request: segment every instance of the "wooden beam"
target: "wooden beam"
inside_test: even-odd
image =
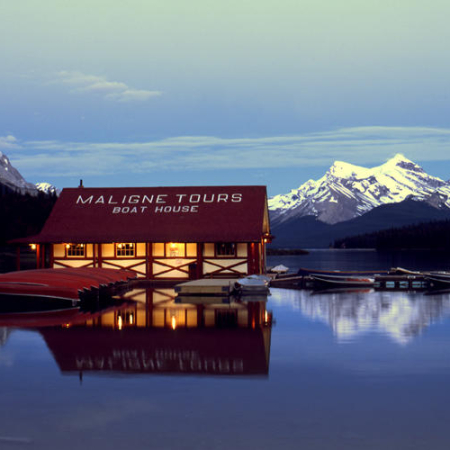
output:
[[[146,278],[151,279],[153,278],[153,245],[150,241],[150,243],[146,243],[146,261],[147,267],[146,274]]]
[[[41,244],[37,244],[36,247],[36,268],[39,269],[40,267],[40,260],[41,248]]]
[[[203,258],[204,244],[202,243],[197,243],[197,279],[201,279],[203,276]]]

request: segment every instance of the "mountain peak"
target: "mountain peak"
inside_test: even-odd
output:
[[[391,167],[396,166],[404,167],[402,166],[408,166],[421,167],[409,159],[401,153],[398,153],[390,159],[389,159],[382,165],[385,166]]]
[[[35,184],[37,190],[46,194],[59,195],[60,191],[53,185],[47,182],[40,182]]]
[[[315,182],[306,183],[288,194],[281,194],[269,199],[269,208],[271,212],[271,220],[274,225],[308,215],[316,217],[320,221],[330,224],[341,222],[360,216],[381,205],[401,202],[407,198],[411,198],[431,203],[438,201],[440,207],[450,208],[450,183],[429,175],[418,165],[408,159],[400,152],[382,165],[371,168],[362,167],[336,160],[323,177]]]
[[[327,173],[337,178],[358,178],[362,177],[367,176],[369,169],[341,161],[335,161],[328,171]]]
[[[398,153],[382,165],[379,167],[385,170],[401,168],[403,169],[419,171],[423,171],[423,169],[418,165],[404,156],[403,154]]]
[[[396,164],[400,162],[413,163],[412,161],[407,158],[401,153],[398,153],[387,161],[390,163]]]
[[[17,170],[11,164],[8,157],[0,151],[0,187],[3,186],[8,190],[19,193],[24,194],[37,195],[37,190],[33,184],[27,182]]]

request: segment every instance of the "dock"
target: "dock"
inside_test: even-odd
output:
[[[180,295],[194,295],[217,296],[229,296],[234,292],[236,279],[200,279],[179,284],[175,286],[175,292]]]
[[[184,299],[189,296],[214,297],[225,299],[235,295],[238,298],[244,298],[248,301],[265,301],[270,294],[269,287],[269,278],[262,275],[250,275],[246,277],[238,279],[234,278],[204,279],[200,279],[179,284],[175,286],[175,291],[178,295],[177,299]]]

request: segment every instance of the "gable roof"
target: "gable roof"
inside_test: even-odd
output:
[[[14,242],[59,243],[65,242],[78,243],[101,242],[242,242],[259,241],[264,233],[269,233],[266,187],[262,186],[213,186],[211,187],[167,187],[133,188],[68,188],[63,190],[42,230],[39,235],[17,240]]]

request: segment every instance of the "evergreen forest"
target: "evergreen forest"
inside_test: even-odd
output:
[[[13,239],[37,234],[41,230],[53,207],[57,199],[57,195],[51,195],[40,192],[37,196],[26,195],[10,192],[0,194],[0,245],[5,245],[9,240]]]
[[[441,220],[396,228],[392,228],[355,236],[339,239],[334,242],[334,248],[374,248],[378,250],[397,249],[417,249],[446,250],[450,250],[450,220]]]

